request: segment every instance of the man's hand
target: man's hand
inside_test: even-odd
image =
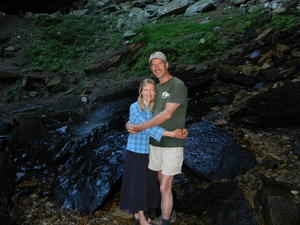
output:
[[[141,131],[141,129],[140,131],[138,125],[134,125],[130,124],[130,121],[128,121],[125,126],[127,130],[128,133],[135,134]]]

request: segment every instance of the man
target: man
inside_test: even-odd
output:
[[[183,129],[185,127],[185,123],[187,106],[187,88],[181,80],[171,75],[168,70],[168,63],[165,55],[161,52],[154,52],[150,57],[149,61],[152,73],[159,80],[159,84],[157,84],[157,91],[152,119],[142,124],[134,125],[127,124],[128,131],[134,133],[159,125],[167,130]],[[167,137],[163,137],[160,142],[150,139],[149,169],[156,171],[158,171],[158,179],[160,184],[162,217],[158,224],[166,225],[170,224],[170,218],[172,211],[173,205],[172,184],[174,175],[181,173],[181,169],[183,161],[183,153],[184,139],[179,139]],[[187,136],[187,130],[181,130],[186,133]]]

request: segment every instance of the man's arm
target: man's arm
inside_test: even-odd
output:
[[[166,106],[164,110],[155,116],[151,119],[141,124],[135,125],[127,124],[126,127],[130,133],[136,133],[152,127],[155,126],[157,126],[161,124],[172,117],[173,114],[180,105],[181,104],[173,103],[166,103]]]

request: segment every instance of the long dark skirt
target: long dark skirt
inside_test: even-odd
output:
[[[141,210],[145,211],[159,207],[160,203],[160,199],[159,184],[157,178],[157,172],[148,169],[149,155],[147,154],[140,154],[132,152],[127,150],[125,160],[125,168],[122,181],[121,193],[120,204],[120,209],[125,210],[129,210],[130,213],[135,213]]]

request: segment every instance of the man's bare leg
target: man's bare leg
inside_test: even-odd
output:
[[[174,176],[168,176],[161,173],[161,171],[159,171],[158,174],[158,179],[160,184],[161,200],[161,204],[162,218],[166,220],[169,220],[170,218],[173,206],[172,184],[172,183]]]

